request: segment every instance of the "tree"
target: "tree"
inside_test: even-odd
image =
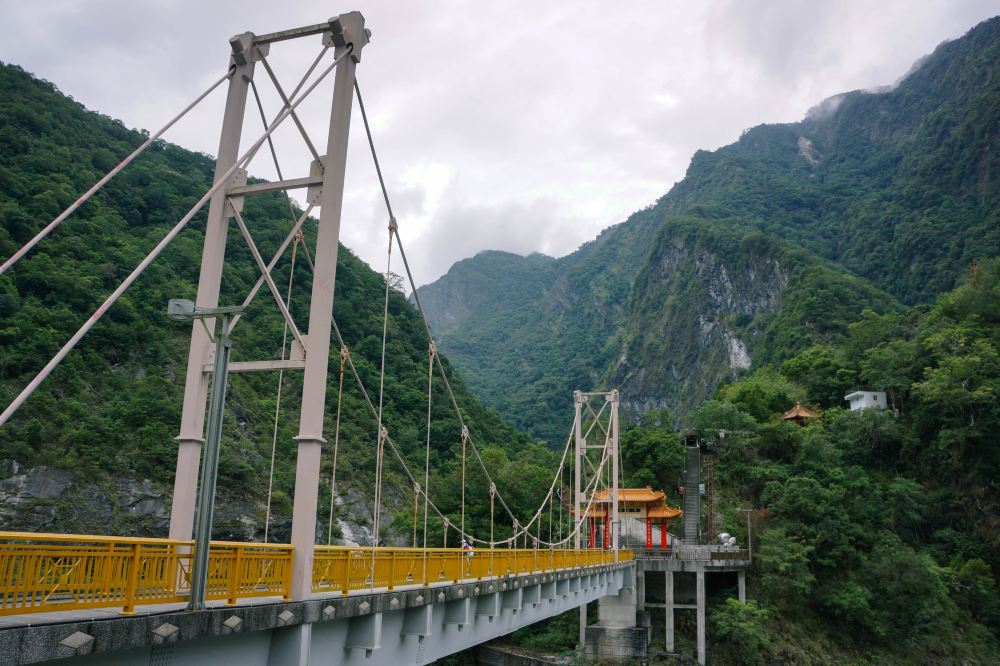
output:
[[[684,462],[683,446],[679,437],[671,426],[672,420],[670,413],[666,410],[652,410],[644,414],[639,425],[629,428],[622,433],[620,445],[623,470],[626,485],[637,487],[650,486],[655,489],[672,489],[682,473]]]
[[[804,397],[802,389],[771,368],[763,368],[734,383],[720,389],[719,394],[720,399],[736,406],[743,412],[750,415],[758,422],[765,422],[775,415],[784,412]]]
[[[712,611],[709,618],[712,629],[711,636],[716,637],[725,651],[731,651],[734,657],[742,664],[759,664],[764,663],[763,651],[772,644],[772,638],[766,628],[766,623],[770,616],[769,612],[751,600],[744,603],[730,597]]]
[[[757,427],[757,421],[751,416],[732,403],[718,400],[707,400],[696,409],[689,419],[689,427],[701,434],[714,433],[720,430],[739,431],[755,431]]]
[[[779,528],[768,530],[761,535],[759,549],[757,553],[761,568],[761,585],[766,597],[770,600],[787,605],[801,603],[809,595],[815,582],[815,577],[810,570],[810,558],[813,548]]]

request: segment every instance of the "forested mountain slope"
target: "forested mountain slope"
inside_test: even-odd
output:
[[[521,386],[547,387],[567,395],[575,388],[614,384],[623,389],[632,419],[647,408],[665,406],[682,415],[722,381],[757,363],[796,352],[793,346],[832,340],[842,334],[847,322],[866,305],[882,310],[930,300],[967,272],[970,260],[1000,253],[1000,18],[981,23],[962,38],[940,46],[892,89],[850,92],[824,101],[799,123],[750,128],[736,143],[713,152],[697,152],[683,180],[651,207],[637,213],[568,256],[553,261],[543,281],[528,286],[519,270],[473,302],[461,302],[454,286],[486,260],[483,254],[456,265],[456,270],[419,291],[435,321],[451,323],[436,330],[443,348],[468,375],[474,391],[513,422],[553,441],[562,435],[518,394]],[[509,304],[489,295],[508,291],[523,293],[526,298],[510,307],[508,321],[497,314]]]
[[[189,328],[164,317],[168,298],[194,298],[204,227],[204,214],[187,228],[68,357],[0,433],[0,522],[6,529],[164,535],[173,473]],[[213,158],[159,141],[0,280],[0,395],[5,406],[212,182]],[[146,137],[117,121],[91,112],[14,65],[0,65],[0,256],[7,257]],[[220,467],[217,537],[258,539],[262,533],[277,385],[276,374],[232,374]],[[387,427],[414,469],[423,469],[428,345],[422,322],[403,294],[392,290],[390,306],[385,403]],[[334,314],[369,392],[377,392],[382,330],[383,278],[342,247],[339,256]],[[334,528],[362,538],[370,522],[376,425],[354,382],[347,376],[338,462],[340,494]],[[516,467],[519,480],[550,463],[549,454],[485,409],[452,377],[471,432],[496,465],[497,483]],[[278,434],[272,538],[288,538],[301,376],[290,372],[285,378]],[[446,511],[458,511],[457,453],[461,434],[439,381],[435,384],[431,493]],[[279,358],[283,323],[265,288],[234,332],[233,360]],[[268,195],[248,198],[244,215],[264,256],[269,258],[292,225],[285,200]],[[239,304],[260,274],[237,230],[230,228],[221,304]],[[412,506],[412,487],[392,460],[386,464],[386,503],[391,511]],[[290,308],[303,328],[312,279],[300,251]],[[541,483],[517,488],[507,498],[526,514],[546,491]],[[331,456],[324,455],[320,506],[328,506]],[[336,406],[338,364],[331,360],[329,408]],[[278,283],[287,284],[290,264],[287,255],[274,272]],[[304,232],[310,246],[315,238],[315,222],[309,221]],[[333,414],[328,415],[325,431],[333,440]],[[326,535],[326,510],[318,518]],[[473,484],[479,471],[470,465]]]
[[[617,348],[616,337],[627,314],[629,287],[639,271],[659,226],[653,209],[634,214],[627,223],[614,226],[567,257],[555,259],[534,255],[522,257],[508,253],[486,252],[456,264],[442,279],[418,290],[439,344],[462,371],[474,392],[516,426],[553,442],[565,440],[569,425],[551,417],[572,408],[572,390],[593,386]]]

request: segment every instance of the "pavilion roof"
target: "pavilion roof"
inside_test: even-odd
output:
[[[675,519],[683,515],[683,511],[680,509],[670,507],[664,502],[662,505],[649,508],[647,512],[648,517],[652,519],[665,519],[670,520]]]
[[[793,408],[784,413],[783,418],[784,420],[803,419],[816,418],[817,415],[804,408],[798,401]]]
[[[644,503],[656,502],[665,499],[665,493],[661,490],[656,491],[652,490],[651,485],[644,488],[619,488],[618,493],[619,502]],[[610,489],[599,490],[595,495],[595,502],[607,502],[610,498]]]

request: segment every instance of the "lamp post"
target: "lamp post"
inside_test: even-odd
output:
[[[203,320],[210,318],[219,318],[221,322],[220,331],[214,338],[215,354],[205,443],[198,498],[194,561],[192,567],[188,610],[201,610],[205,609],[205,601],[209,553],[224,409],[228,370],[229,351],[232,344],[229,338],[230,316],[241,312],[246,308],[242,306],[203,308],[186,299],[171,299],[168,303],[167,316],[174,321],[200,320],[211,340],[213,334]]]

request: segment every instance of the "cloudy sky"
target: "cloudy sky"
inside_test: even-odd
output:
[[[525,2],[362,0],[342,4],[310,1],[214,0],[6,0],[0,3],[0,60],[21,65],[86,105],[134,127],[155,131],[226,69],[230,36],[247,30],[262,33],[320,22],[341,11],[362,10],[374,35],[357,70],[401,231],[420,283],[436,279],[454,262],[488,248],[562,255],[665,193],[682,176],[695,149],[713,149],[736,140],[743,129],[760,123],[798,121],[810,106],[838,92],[893,83],[921,56],[1000,11],[1000,0],[852,1],[742,0],[599,2]],[[379,270],[384,270],[386,219],[360,122],[352,129],[342,241]],[[217,93],[165,136],[187,148],[215,154],[224,94]],[[320,48],[318,36],[275,45],[269,58],[286,88],[291,89]],[[290,123],[277,133],[279,157],[286,176],[306,175],[310,156]],[[333,77],[300,107],[315,144],[323,150]],[[270,115],[280,108],[261,68],[257,79]],[[250,168],[254,176],[275,177],[268,153],[262,152]],[[262,131],[257,116],[247,116],[245,139],[251,141]]]

